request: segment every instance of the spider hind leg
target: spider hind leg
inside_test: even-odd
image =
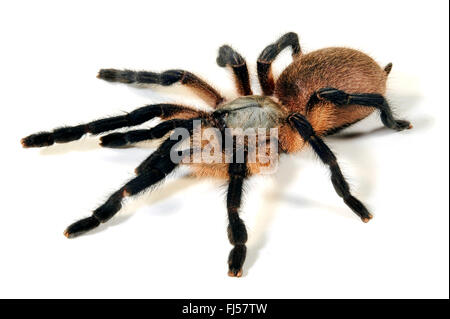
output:
[[[331,180],[337,194],[342,198],[345,203],[354,213],[360,217],[363,222],[367,223],[373,216],[359,200],[351,194],[349,185],[345,179],[338,164],[336,156],[333,153],[325,143],[315,132],[311,125],[305,117],[298,113],[294,113],[289,116],[288,120],[301,136],[312,148],[324,164],[328,166],[331,173]]]
[[[341,90],[333,88],[324,88],[317,91],[316,96],[316,101],[321,99],[329,101],[335,104],[339,107],[344,107],[347,105],[360,105],[368,107],[376,107],[380,112],[380,117],[384,125],[389,128],[399,131],[412,128],[411,122],[404,120],[399,120],[394,118],[391,108],[385,98],[381,94],[367,93],[349,94]]]

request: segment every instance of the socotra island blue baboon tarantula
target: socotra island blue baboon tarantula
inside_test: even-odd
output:
[[[243,57],[226,44],[220,48],[217,60],[218,66],[231,68],[240,97],[228,102],[216,89],[192,73],[182,70],[171,70],[160,73],[110,69],[99,70],[98,78],[111,82],[156,84],[166,86],[179,83],[193,89],[215,109],[209,113],[186,106],[166,103],[143,106],[125,115],[106,118],[75,126],[59,128],[49,132],[42,132],[30,135],[21,140],[23,147],[40,147],[77,140],[87,133],[98,134],[125,127],[136,126],[157,117],[164,121],[150,129],[131,130],[123,133],[113,133],[100,137],[100,144],[105,147],[121,147],[141,141],[161,138],[172,132],[148,158],[137,167],[136,176],[111,195],[104,204],[94,210],[91,216],[80,220],[69,226],[64,233],[67,237],[72,238],[95,228],[115,215],[121,208],[122,199],[139,193],[162,180],[180,164],[190,165],[194,176],[213,176],[228,180],[227,200],[228,220],[228,236],[233,248],[228,257],[229,275],[240,277],[246,254],[247,231],[239,213],[243,184],[248,177],[261,173],[267,164],[261,160],[249,161],[250,156],[257,150],[248,146],[249,138],[239,139],[231,133],[231,143],[222,150],[223,154],[231,154],[231,160],[208,163],[204,162],[196,163],[172,160],[173,150],[185,137],[185,142],[191,142],[196,122],[201,124],[203,128],[215,128],[223,137],[230,134],[228,129],[247,128],[277,130],[277,157],[281,153],[292,153],[300,151],[307,143],[331,172],[331,180],[337,193],[349,208],[366,223],[373,217],[361,202],[351,194],[349,186],[341,172],[335,156],[322,139],[363,119],[377,109],[380,113],[381,121],[389,128],[399,131],[413,127],[408,121],[395,119],[385,98],[386,80],[393,64],[382,68],[371,58],[358,50],[336,47],[321,49],[306,54],[302,53],[296,33],[287,33],[263,50],[257,61],[257,74],[264,95],[253,95],[246,63]],[[280,52],[291,46],[293,61],[275,81],[272,73],[271,64]],[[274,142],[264,132],[264,139],[270,140],[262,149],[266,156]],[[173,137],[175,129],[183,129],[189,133],[184,136]],[[187,153],[191,158],[196,151],[190,145]],[[243,153],[242,160],[237,160],[238,149]],[[205,146],[202,140],[200,150]]]

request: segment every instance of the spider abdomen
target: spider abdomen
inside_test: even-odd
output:
[[[299,56],[281,74],[276,84],[275,93],[282,104],[292,112],[298,112],[305,115],[319,135],[356,122],[366,117],[373,112],[374,108],[363,107],[356,105],[349,105],[344,108],[339,107],[332,103],[324,101],[317,103],[313,110],[307,110],[307,106],[310,99],[318,90],[329,87],[335,88],[350,93],[373,93],[384,94],[386,89],[386,81],[388,72],[383,69],[370,57],[364,53],[355,49],[333,47],[319,50]]]

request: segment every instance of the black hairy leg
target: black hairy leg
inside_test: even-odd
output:
[[[221,94],[206,82],[190,72],[183,70],[170,70],[160,73],[145,71],[139,71],[139,72],[128,70],[106,69],[101,69],[98,74],[98,78],[111,82],[119,82],[129,84],[135,83],[138,84],[156,84],[164,86],[169,86],[178,82],[192,89],[209,104],[215,107],[221,103],[224,99]]]
[[[107,199],[105,203],[96,209],[91,216],[80,220],[72,224],[65,230],[64,235],[69,238],[75,237],[95,228],[113,217],[122,207],[122,198],[135,195],[156,184],[164,179],[168,174],[174,170],[177,165],[170,160],[170,157],[160,156],[159,160],[155,160],[152,165],[139,175],[127,183]]]
[[[181,140],[167,138],[157,150],[138,167],[138,176],[131,180],[110,196],[106,202],[95,210],[91,216],[76,222],[69,226],[64,233],[69,238],[74,237],[92,229],[107,221],[115,215],[122,208],[122,199],[127,196],[135,195],[139,193],[161,181],[179,165],[171,157],[172,147]],[[178,127],[186,127],[192,134],[194,119],[189,120],[181,120]]]
[[[229,182],[227,194],[227,207],[229,223],[228,228],[228,236],[230,243],[235,246],[230,252],[228,261],[229,267],[229,276],[236,277],[242,277],[242,268],[246,255],[246,248],[245,244],[247,240],[247,233],[245,225],[243,221],[239,216],[239,210],[241,205],[241,201],[243,189],[243,184],[248,174],[248,171],[246,162],[242,163],[236,163],[234,154],[233,162],[229,164],[228,174],[229,172]]]
[[[245,59],[241,55],[228,45],[224,45],[220,47],[217,59],[217,63],[220,67],[224,67],[228,66],[232,68],[235,80],[235,84],[240,95],[251,95],[253,94],[251,89],[248,70]]]
[[[41,132],[27,136],[21,140],[23,147],[38,147],[49,146],[55,143],[65,143],[80,139],[84,135],[88,133],[94,134],[98,134],[124,127],[137,126],[156,117],[163,119],[175,116],[180,113],[199,117],[204,116],[204,112],[195,110],[184,106],[172,104],[156,104],[154,105],[148,105],[137,109],[125,115],[106,118],[101,119],[84,124],[68,127],[62,127],[49,132]]]
[[[317,136],[311,125],[304,116],[298,113],[295,113],[289,116],[289,121],[293,127],[297,130],[306,143],[307,141],[324,164],[328,165],[331,172],[331,179],[334,187],[337,193],[352,210],[357,215],[361,218],[363,222],[368,222],[372,217],[365,206],[356,198],[350,193],[350,188],[342,173],[335,156],[333,153],[320,137]]]
[[[127,146],[136,143],[147,140],[155,139],[159,139],[171,131],[177,128],[184,128],[189,129],[192,125],[192,120],[200,120],[200,118],[195,119],[174,119],[165,121],[161,123],[150,129],[145,129],[128,131],[123,133],[112,133],[104,136],[100,138],[100,146],[114,148]]]
[[[290,46],[292,49],[292,54],[294,57],[301,54],[301,49],[298,38],[297,33],[289,32],[284,35],[278,39],[275,43],[268,45],[261,53],[257,61],[257,67],[258,77],[262,90],[264,94],[269,96],[273,94],[274,89],[275,85],[272,70],[272,63],[276,58],[281,51]]]
[[[341,90],[333,88],[324,88],[319,90],[311,97],[308,108],[314,107],[314,103],[320,100],[326,100],[335,104],[339,107],[344,107],[347,105],[359,105],[377,108],[380,112],[380,116],[383,123],[386,127],[399,131],[412,128],[411,122],[404,120],[398,120],[394,118],[391,108],[385,98],[380,94],[367,93],[349,94]]]
[[[175,138],[172,136],[163,141],[163,142],[155,152],[154,152],[146,159],[135,169],[135,173],[139,175],[145,172],[150,168],[158,164],[159,161],[171,161],[171,152],[178,152],[177,156],[184,151],[177,150],[175,146],[180,142],[189,137],[185,135],[180,135]],[[179,120],[177,127],[181,128],[185,128],[191,136],[195,126],[195,121],[199,119],[191,119],[189,120]],[[202,119],[202,124],[210,125],[206,120]]]

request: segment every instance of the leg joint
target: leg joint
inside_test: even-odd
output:
[[[107,201],[93,212],[93,216],[102,223],[105,222],[115,215],[121,208],[122,207],[121,203],[123,196],[123,190],[119,190],[110,196]]]
[[[309,141],[311,137],[315,136],[315,134],[314,130],[308,120],[302,115],[298,113],[292,113],[287,118],[289,123],[294,126],[305,141]]]
[[[173,84],[181,80],[186,72],[182,70],[169,70],[160,74],[160,84],[164,86],[168,86]]]
[[[232,222],[231,219],[227,230],[230,243],[234,245],[242,245],[246,243],[248,238],[248,237],[244,222],[239,218],[236,219],[236,220]]]

